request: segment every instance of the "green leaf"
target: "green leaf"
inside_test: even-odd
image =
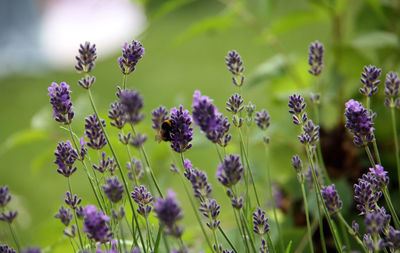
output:
[[[32,129],[27,129],[29,130],[24,130],[16,133],[8,138],[0,147],[0,154],[2,154],[7,151],[13,148],[30,143],[49,139],[48,134],[46,131],[42,130]]]
[[[374,49],[391,47],[396,49],[399,45],[399,40],[396,34],[388,32],[380,31],[372,31],[365,34],[361,35],[353,40],[352,40],[351,44],[354,48],[362,50],[365,50],[365,48],[372,48]]]
[[[287,60],[285,56],[281,54],[277,54],[260,64],[256,69],[249,77],[249,78],[246,82],[249,87],[256,85],[265,80],[270,80],[274,78],[282,76],[286,74],[286,68]]]
[[[285,253],[290,253],[292,245],[292,241],[290,241],[285,251]]]

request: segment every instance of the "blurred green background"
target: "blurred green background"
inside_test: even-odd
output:
[[[289,159],[296,153],[303,154],[287,109],[288,96],[296,92],[308,97],[315,88],[316,80],[308,73],[307,54],[310,43],[318,39],[325,47],[325,68],[320,79],[322,90],[321,132],[324,155],[344,202],[345,217],[357,214],[352,202],[352,182],[369,166],[365,155],[351,145],[351,138],[343,129],[344,102],[351,98],[362,99],[358,92],[361,85],[359,80],[363,66],[373,64],[383,69],[381,80],[388,71],[399,71],[400,57],[400,2],[396,0],[310,0],[250,0],[246,1],[234,0],[143,0],[138,3],[144,8],[148,24],[143,33],[131,39],[139,39],[147,51],[134,73],[128,77],[128,86],[139,91],[144,98],[146,118],[137,128],[149,136],[145,146],[162,190],[172,189],[177,192],[185,214],[184,222],[185,228],[184,239],[196,253],[206,248],[179,180],[168,170],[172,161],[167,143],[158,144],[152,137],[156,134],[151,127],[151,110],[161,105],[171,108],[181,104],[189,111],[194,90],[199,90],[213,99],[221,112],[228,115],[224,109],[228,97],[237,91],[224,64],[224,58],[229,50],[237,50],[243,58],[246,78],[243,93],[246,104],[250,101],[257,106],[257,111],[265,108],[271,113],[270,142],[272,179],[284,193],[286,206],[278,213],[283,223],[285,241],[293,240],[293,249],[297,248],[305,233],[304,219],[297,217],[295,209],[300,200],[299,187]],[[19,237],[24,246],[35,245],[53,252],[65,252],[70,250],[69,242],[62,233],[63,225],[53,217],[61,205],[67,188],[66,179],[57,173],[53,153],[58,142],[67,140],[70,135],[53,120],[47,89],[51,83],[64,81],[71,85],[75,116],[72,126],[77,135],[83,136],[84,117],[92,113],[86,92],[76,84],[80,77],[71,65],[63,69],[46,67],[32,73],[25,73],[23,68],[0,78],[0,113],[2,120],[0,135],[0,185],[9,185],[14,196],[10,206],[19,212],[16,222]],[[229,201],[214,175],[219,161],[214,147],[196,127],[193,146],[185,155],[196,167],[206,171],[214,188],[213,195],[221,205],[221,225],[234,237],[236,233]],[[127,162],[126,152],[118,142],[117,132],[108,125],[107,112],[115,98],[116,86],[121,84],[122,76],[117,61],[120,51],[116,51],[110,56],[98,59],[93,73],[97,80],[93,88],[96,103],[107,124],[122,161]],[[392,177],[391,186],[397,187],[391,128],[385,122],[389,119],[390,113],[384,106],[383,84],[373,102],[373,108],[378,114],[376,125],[378,143],[383,155],[383,162]],[[265,173],[267,166],[261,132],[253,126],[248,130],[250,157],[258,187],[263,197],[263,209],[269,209]],[[95,202],[82,168],[78,167],[78,172],[71,177],[73,190],[82,197],[84,204]],[[6,225],[0,222],[0,242],[13,244]],[[233,141],[227,151],[238,154],[239,135],[232,126]],[[271,226],[272,236],[276,238],[273,222]],[[111,155],[107,146],[105,152]],[[399,201],[394,204],[400,208]]]

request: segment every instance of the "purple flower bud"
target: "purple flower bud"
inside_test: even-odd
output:
[[[234,50],[233,51],[229,51],[227,56],[225,58],[225,63],[227,66],[229,71],[234,75],[232,78],[233,84],[239,87],[243,86],[244,81],[244,77],[243,73],[244,71],[243,62],[240,55]],[[241,77],[239,81],[238,81],[235,76]]]
[[[117,177],[112,177],[114,178],[107,178],[106,181],[106,185],[104,185],[102,186],[105,194],[108,198],[108,199],[114,203],[116,203],[120,201],[122,199],[124,191],[124,187],[123,186],[120,182]]]
[[[208,198],[212,191],[211,185],[208,182],[207,176],[206,173],[197,169],[192,169],[192,166],[189,159],[186,159],[184,163],[185,173],[184,171],[184,176],[191,182],[193,190],[194,190],[194,196],[197,198],[203,199]]]
[[[299,115],[300,114],[303,112],[306,106],[306,102],[305,104],[304,101],[303,97],[299,95],[293,94],[293,95],[289,97],[289,103],[288,105],[290,109],[289,112],[291,114]]]
[[[82,206],[79,206],[78,208],[77,206],[76,213],[78,219],[83,219],[85,215],[84,212],[84,208]]]
[[[124,111],[123,111],[121,103],[117,102],[115,102],[109,106],[111,106],[111,108],[108,112],[108,119],[109,117],[112,121],[109,123],[113,126],[119,129],[121,129],[123,128],[125,124],[124,117]]]
[[[258,127],[262,130],[266,130],[270,125],[270,116],[267,110],[264,109],[260,112],[256,112],[255,117],[254,119]]]
[[[354,234],[355,235],[359,235],[359,225],[354,219],[352,222],[352,231]]]
[[[93,168],[98,171],[102,173],[103,173],[112,166],[113,162],[114,164],[114,159],[108,156],[106,159],[106,154],[107,153],[103,152],[101,154],[101,160],[100,160],[98,165],[94,164],[93,163]]]
[[[347,128],[354,134],[354,138],[353,142],[358,146],[363,146],[373,141],[374,137],[373,130],[374,123],[372,121],[372,117],[368,114],[367,110],[363,107],[361,103],[352,99],[346,103],[346,108],[345,115],[347,119],[347,122],[345,126]]]
[[[70,223],[73,217],[73,213],[72,215],[70,208],[66,209],[65,210],[64,206],[61,206],[58,212],[58,213],[55,214],[54,217],[60,219],[63,224],[67,227]]]
[[[388,234],[386,238],[386,242],[387,246],[391,249],[391,252],[396,252],[394,251],[400,249],[400,231],[398,230],[396,230],[391,226],[390,225]]]
[[[263,238],[261,238],[261,245],[263,245],[259,248],[259,252],[262,253],[269,253],[269,251],[266,240]]]
[[[380,84],[380,80],[378,80],[381,74],[382,70],[375,67],[375,66],[369,65],[371,66],[366,66],[364,67],[364,71],[361,75],[361,79],[360,80],[363,85],[364,83],[364,87],[360,89],[360,93],[366,96],[372,97],[370,96],[372,96],[377,92],[378,88],[377,86]]]
[[[79,160],[82,160],[83,161],[87,153],[87,148],[85,147],[87,143],[86,142],[82,136],[79,140],[80,146],[81,146],[79,154],[80,158],[79,156]]]
[[[373,240],[371,236],[371,234],[364,234],[363,239],[363,243],[369,251],[375,251],[376,249],[375,250],[375,245]]]
[[[78,72],[79,73],[88,73],[93,69],[95,65],[94,62],[97,58],[96,51],[96,46],[95,44],[91,45],[90,42],[85,42],[84,45],[80,44],[79,52],[79,56],[76,56],[75,59],[77,60],[77,64],[75,68]]]
[[[400,84],[400,80],[397,72],[391,72],[386,75],[385,86],[385,94],[388,98],[392,98],[396,97],[399,93]]]
[[[376,186],[374,182],[374,178],[370,175],[365,175],[364,173],[363,177],[358,179],[358,184],[354,184],[354,199],[357,203],[356,207],[361,213],[362,214],[370,212],[377,210],[378,207],[377,207],[376,203],[382,195],[382,192],[377,191],[377,190]]]
[[[216,174],[218,180],[225,186],[229,188],[237,184],[242,177],[243,171],[244,170],[239,160],[239,156],[230,154],[232,155],[226,156],[225,157],[222,163],[219,164],[217,173]]]
[[[136,66],[140,59],[142,59],[142,58],[145,53],[145,51],[142,45],[139,41],[135,40],[128,44],[126,41],[123,45],[122,53],[122,57],[119,57],[118,60],[120,67],[121,70],[123,74],[127,75],[134,71]]]
[[[16,253],[16,251],[12,248],[7,245],[4,245],[0,244],[0,252],[3,253]]]
[[[66,204],[72,208],[72,209],[76,209],[79,204],[81,203],[82,199],[77,197],[76,193],[73,197],[69,191],[67,191],[66,194],[66,196],[64,200]]]
[[[228,102],[226,102],[227,107],[226,108],[227,111],[232,113],[233,114],[237,114],[243,110],[244,108],[243,104],[244,102],[243,97],[238,94],[234,94],[229,98]]]
[[[316,177],[320,185],[322,185],[324,181],[324,175],[321,170],[320,168],[314,167],[314,172],[315,170]],[[314,184],[314,180],[313,178],[311,165],[309,168],[308,166],[307,172],[305,174],[306,179],[308,180],[310,184],[310,188],[312,188]]]
[[[135,177],[138,179],[140,179],[142,178],[144,173],[143,168],[142,162],[139,160],[133,157],[131,163],[127,162],[126,167],[128,170],[128,178],[132,181],[134,181]],[[135,174],[135,175],[133,174],[134,172]]]
[[[174,163],[171,163],[170,171],[174,173],[179,173],[179,170]]]
[[[190,143],[192,139],[193,133],[193,129],[191,128],[192,120],[188,110],[183,110],[183,106],[180,104],[179,109],[175,108],[172,108],[170,113],[171,115],[171,128],[172,126],[171,133],[171,146],[176,153],[182,153],[186,151],[191,148],[192,144]]]
[[[163,122],[168,119],[168,110],[163,106],[159,106],[158,108],[153,110],[151,114],[152,114],[152,121],[153,123],[152,128],[158,130],[160,129]]]
[[[309,55],[308,62],[310,66],[309,73],[315,76],[318,76],[322,71],[324,66],[323,62],[324,50],[324,46],[318,41],[316,41],[310,45],[309,50]]]
[[[221,146],[223,143],[223,139],[226,135],[229,130],[230,125],[227,118],[224,118],[222,114],[218,112],[218,110],[216,106],[212,104],[213,100],[206,96],[201,95],[200,91],[196,90],[193,96],[193,105],[192,103],[193,112],[192,112],[195,125],[199,126],[202,132],[206,133],[207,138],[214,143],[219,143]]]
[[[107,143],[99,121],[96,115],[90,115],[89,117],[85,118],[86,123],[85,126],[85,135],[89,140],[90,141],[86,144],[90,147],[94,149],[99,150],[103,148]],[[105,121],[101,119],[101,124],[102,124],[104,128],[106,125]]]
[[[17,211],[8,211],[8,213],[6,212],[2,212],[0,216],[0,221],[3,221],[11,224],[14,220],[16,217],[18,213]]]
[[[386,214],[386,212],[384,208],[383,207],[373,212],[369,212],[365,214],[365,222],[367,230],[367,232],[373,235],[376,235],[384,231],[384,230],[389,224],[391,217],[390,215]]]
[[[387,176],[386,176],[388,172],[384,170],[384,168],[380,165],[376,164],[378,165],[375,165],[375,168],[369,168],[371,174],[378,180],[377,185],[378,185],[380,189],[381,187],[382,189],[383,185],[388,185],[389,181],[389,177]]]
[[[301,172],[303,168],[302,161],[299,157],[300,156],[296,155],[294,157],[293,155],[291,162],[292,160],[292,165],[296,172],[296,173],[300,173]]]
[[[158,197],[154,202],[154,209],[161,224],[165,228],[165,232],[170,235],[174,236],[178,238],[182,235],[184,229],[176,224],[176,223],[183,218],[183,214],[179,205],[179,203],[176,199],[176,194],[171,190],[169,190],[167,196],[164,198]]]
[[[77,168],[73,166],[73,165],[78,158],[78,152],[74,149],[69,141],[65,141],[67,142],[59,142],[57,146],[57,148],[54,152],[56,158],[54,162],[54,163],[58,165],[58,167],[57,172],[67,177],[71,176],[77,169]]]
[[[256,234],[263,235],[269,232],[270,227],[269,226],[265,211],[262,211],[260,207],[259,208],[258,206],[257,211],[253,212],[253,223],[254,225],[253,230]]]
[[[8,193],[9,191],[9,187],[7,186],[0,186],[0,208],[3,208],[11,201],[12,195]]]
[[[212,229],[218,228],[219,224],[220,224],[220,220],[217,220],[218,216],[220,213],[220,206],[218,205],[216,200],[212,199],[208,199],[207,202],[201,202],[201,206],[199,209],[199,211],[203,213],[204,217],[208,218],[208,220],[211,216],[212,224],[211,222],[207,222],[207,226]]]
[[[342,202],[339,198],[339,196],[335,188],[335,184],[330,185],[332,186],[322,186],[321,192],[322,196],[323,199],[326,206],[326,207],[330,213],[334,213],[339,212],[342,208],[343,203]]]
[[[150,212],[151,212],[152,208],[150,205],[151,201],[152,203],[153,198],[151,194],[146,188],[146,187],[142,185],[138,187],[135,187],[133,193],[132,191],[131,195],[133,199],[138,205],[138,207],[137,212],[144,217],[147,217]]]
[[[131,138],[132,134],[129,132],[128,134],[124,135],[120,133],[118,134],[119,138],[119,140],[122,144],[127,145],[129,142]]]
[[[88,75],[89,76],[83,77],[78,81],[78,85],[79,85],[84,88],[87,89],[88,89],[95,83],[96,79],[93,75],[92,77]]]
[[[57,83],[53,82],[48,89],[50,98],[50,103],[52,106],[54,112],[53,116],[57,122],[67,125],[71,123],[74,116],[74,112],[72,110],[73,107],[70,98],[70,94],[71,92],[70,87],[67,83],[61,82],[59,86]]]
[[[140,122],[144,118],[144,114],[139,112],[143,106],[143,100],[141,96],[137,91],[131,90],[126,89],[122,91],[121,92],[119,96],[121,105],[121,108],[125,114],[124,119],[127,122],[134,124],[134,125]]]
[[[111,240],[112,236],[112,233],[109,226],[107,224],[111,219],[101,211],[97,211],[97,207],[92,205],[87,205],[84,209],[84,214],[85,216],[83,224],[83,232],[87,233],[88,238],[93,241],[105,243]]]
[[[312,121],[313,120],[307,120],[303,127],[303,129],[304,133],[300,134],[298,137],[299,141],[303,144],[311,144],[313,147],[319,140],[319,126],[314,125]]]
[[[120,211],[115,211],[113,208],[111,211],[113,218],[117,220],[120,220],[125,217],[125,210],[123,206],[121,206],[119,210]]]
[[[138,132],[137,133],[137,134],[130,139],[132,140],[128,143],[130,144],[136,148],[141,148],[141,147],[147,139],[147,136],[146,135],[142,135],[142,133]]]

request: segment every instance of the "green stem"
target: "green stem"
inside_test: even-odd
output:
[[[239,214],[239,216],[241,219],[242,224],[246,231],[248,235],[248,237],[250,240],[250,244],[254,252],[255,253],[257,253],[257,251],[252,237],[251,234],[250,230],[249,230],[247,222],[243,212],[240,212],[240,210],[238,210]],[[275,252],[275,250],[272,251]]]
[[[101,119],[99,116],[98,112],[94,103],[93,97],[90,89],[88,89],[88,93],[90,102],[94,112],[99,122],[103,133],[105,137],[112,154],[118,167],[124,186],[130,205],[132,211],[133,217],[137,226],[139,226],[139,225],[132,200],[129,195],[129,188],[128,188],[124,173],[123,174],[122,168],[111,143],[107,133],[104,127],[102,123],[101,125]],[[141,243],[143,246],[143,248],[146,248],[145,245],[140,229],[138,229],[138,231]]]
[[[374,159],[368,146],[366,144],[365,148],[365,152],[366,150],[367,155],[372,167],[375,168],[376,165]]]
[[[399,192],[400,190],[400,161],[399,146],[397,132],[396,119],[395,115],[395,111],[394,107],[391,107],[391,117],[393,133],[394,138],[395,150],[395,154],[397,169],[398,178]],[[393,104],[393,97],[392,99],[391,98]]]
[[[120,228],[120,232],[123,243],[124,251],[127,252],[128,252],[127,250],[125,238],[124,233],[122,221],[121,219],[118,223]]]
[[[367,249],[361,240],[357,235],[352,232],[352,228],[348,225],[346,221],[340,212],[336,214],[337,215],[342,224],[346,226],[348,233],[353,236],[353,237],[363,250],[366,253],[368,253],[368,251]]]
[[[237,249],[235,248],[233,244],[225,233],[223,229],[219,226],[218,228],[220,232],[223,236],[227,242],[233,250],[235,253],[238,253]]]
[[[317,203],[318,214],[319,222],[319,230],[321,245],[322,248],[324,253],[327,253],[325,238],[324,233],[323,218],[323,214],[321,212],[321,207],[320,207],[318,194],[315,190],[316,199]]]
[[[127,74],[123,74],[123,88],[125,91],[126,87],[127,77],[128,75]]]
[[[245,158],[246,163],[252,182],[253,189],[256,197],[256,199],[258,206],[261,206],[258,196],[258,194],[256,188],[255,183],[252,172],[249,162],[247,153],[245,149],[244,148],[245,146],[241,130],[242,129],[238,128],[241,142],[242,143],[243,151]]]
[[[149,224],[148,219],[149,218],[145,217],[146,225],[147,232],[148,242],[148,246],[150,250],[150,252],[152,252],[151,249],[152,245],[151,247],[151,242],[152,240],[150,228]]]
[[[377,145],[376,140],[374,137],[373,143],[373,147],[375,155],[375,156],[379,165],[381,165],[381,160],[379,154],[379,153]],[[372,111],[370,109],[371,100],[369,96],[366,97],[367,105],[367,111],[370,116],[372,116]]]
[[[304,182],[300,183],[303,197],[305,212],[306,216],[307,226],[309,240],[310,252],[313,253],[314,251],[312,237],[310,222],[309,215],[307,200],[307,199],[304,186]]]
[[[272,183],[270,170],[269,161],[270,161],[269,156],[268,148],[266,143],[264,142],[265,145],[266,159],[267,168],[266,169],[268,185],[269,185],[269,191],[270,199],[273,211],[273,213],[275,221],[277,227],[277,231],[279,236],[279,242],[281,250],[283,253],[285,251],[284,246],[284,241],[283,234],[282,234],[277,214],[274,197],[273,194]]]
[[[81,248],[82,250],[83,248],[83,243],[80,230],[77,218],[76,211],[77,210],[73,209],[74,213],[74,218],[78,233],[79,240]],[[67,180],[68,182],[68,186],[71,196],[72,198],[73,196],[72,190],[70,182],[70,178],[68,176]]]
[[[153,182],[156,187],[158,193],[163,199],[163,196],[158,183],[153,173],[153,171],[150,165],[150,162],[146,152],[143,145],[141,145],[140,149],[142,152],[145,159],[146,164],[148,171],[150,174],[151,178]],[[134,127],[133,124],[130,124],[131,127],[134,135],[136,136],[136,132]]]
[[[343,222],[339,222],[339,226],[346,245],[346,247],[347,245],[346,250],[349,252],[353,251],[351,250],[351,246],[349,238],[347,233],[346,232]]]
[[[17,239],[16,233],[15,232],[13,228],[12,227],[11,223],[7,222],[9,227],[9,229],[15,243],[17,250],[17,252],[22,252],[20,251],[21,249],[20,244],[18,240]]]
[[[239,222],[238,213],[237,215],[237,210],[232,206],[233,211],[236,223],[239,229],[240,235],[240,236],[242,239],[246,247],[246,252],[250,252],[250,251],[247,240],[246,241],[246,237],[243,230],[241,222]]]
[[[395,210],[392,203],[390,196],[388,192],[387,187],[388,186],[384,185],[382,191],[386,202],[388,206],[394,222],[396,229],[400,229],[400,222]]]
[[[133,167],[132,160],[132,156],[128,146],[128,144],[124,144],[126,147],[127,152],[129,160],[129,162],[131,166],[132,173],[134,178],[135,186],[139,186],[138,181],[136,175],[136,173]],[[121,129],[121,133],[124,135],[125,135],[123,129]]]

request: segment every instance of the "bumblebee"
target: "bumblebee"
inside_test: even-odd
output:
[[[160,142],[160,141],[164,141],[167,142],[173,140],[171,139],[172,121],[170,120],[165,120],[161,125],[161,126],[157,135],[156,136],[156,140]]]

